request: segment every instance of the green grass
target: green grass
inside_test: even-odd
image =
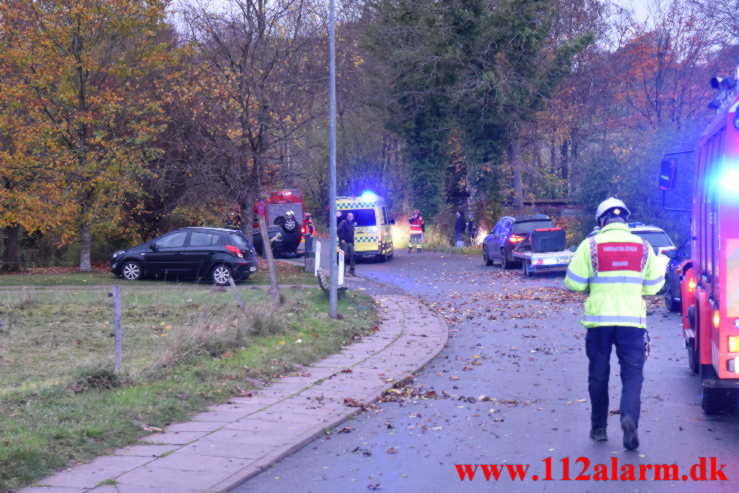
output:
[[[127,281],[108,272],[103,271],[81,272],[77,271],[73,268],[61,268],[57,269],[41,269],[34,271],[15,274],[0,274],[0,287],[31,286],[49,287],[58,286],[104,286],[113,285],[128,286],[132,284],[157,286],[188,285],[209,287],[210,283],[206,282],[184,281],[180,283],[172,281],[160,281],[147,279],[139,281]],[[286,284],[312,284],[316,282],[312,274],[303,272],[303,267],[279,262],[278,267],[279,282]],[[269,273],[266,262],[260,261],[258,272],[239,284],[244,285],[258,285],[269,284]]]
[[[424,242],[422,247],[424,251],[430,251],[471,255],[482,255],[481,246],[467,246],[463,248],[459,248],[453,247],[451,238],[440,233],[438,228],[434,226],[428,226],[424,234]],[[394,248],[401,250],[407,249],[409,242],[408,227],[397,225],[392,226],[392,232]]]
[[[42,289],[4,290],[0,303],[0,426],[0,491],[14,490],[46,476],[71,461],[83,461],[133,442],[148,433],[145,428],[184,420],[215,402],[222,402],[258,381],[286,374],[296,365],[304,365],[333,353],[350,342],[355,334],[368,334],[378,322],[372,299],[354,292],[339,304],[344,318],[337,320],[327,318],[328,302],[318,289],[284,289],[285,304],[274,310],[264,290],[241,289],[250,313],[247,317],[238,310],[231,291],[213,292],[194,284],[171,289],[163,284],[134,283],[123,289],[124,373],[113,374],[113,345],[111,317],[112,303],[105,289],[46,288]]]

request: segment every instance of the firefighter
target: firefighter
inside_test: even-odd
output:
[[[415,209],[410,219],[409,217],[410,229],[410,235],[408,247],[408,253],[410,253],[415,243],[415,249],[417,254],[421,250],[423,242],[423,238],[425,229],[424,222],[419,210]]]
[[[304,216],[304,220],[305,234],[311,236],[311,237],[314,235],[315,231],[315,227],[310,213],[305,213]]]
[[[620,407],[620,417],[624,447],[630,451],[639,447],[638,430],[640,411],[640,397],[643,380],[643,367],[649,352],[649,338],[646,328],[646,305],[641,295],[655,295],[664,284],[664,272],[660,270],[653,251],[648,243],[630,232],[626,220],[631,212],[621,200],[611,197],[601,203],[597,208],[595,217],[600,229],[597,234],[583,241],[575,252],[566,274],[565,283],[570,290],[589,293],[582,322],[587,329],[586,351],[589,361],[589,391],[591,403],[591,440],[607,441],[608,391],[611,347],[615,345],[621,371],[622,389]]]
[[[313,252],[313,237],[315,232],[315,228],[314,224],[312,220],[311,213],[304,213],[303,226],[305,238],[305,252]]]

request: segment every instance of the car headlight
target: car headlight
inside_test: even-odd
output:
[[[116,251],[113,255],[113,259],[117,259],[116,258],[124,253],[124,251]]]

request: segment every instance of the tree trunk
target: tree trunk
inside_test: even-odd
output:
[[[565,181],[569,181],[569,160],[570,152],[569,154],[570,145],[570,141],[566,139],[562,142],[560,152],[561,162],[560,166],[561,172],[561,176]]]
[[[81,226],[80,251],[80,263],[79,267],[80,271],[88,272],[91,271],[91,235],[90,226],[86,221]]]
[[[241,220],[241,230],[250,242],[253,243],[253,233],[254,229],[253,225],[254,221],[254,212],[253,210],[254,198],[251,194],[247,194],[247,197],[239,203],[239,212]]]
[[[1,262],[0,263],[0,270],[12,272],[21,271],[20,242],[21,225],[11,225],[3,228],[5,240],[4,241],[4,248]]]
[[[523,208],[523,194],[522,171],[522,164],[520,154],[520,144],[519,139],[516,135],[511,141],[509,145],[509,158],[513,173],[512,185],[513,189],[513,208],[520,212]]]
[[[270,275],[271,291],[273,298],[273,302],[276,306],[280,304],[280,295],[276,267],[273,256],[267,228],[264,216],[259,215],[259,222],[260,228],[262,235],[263,247],[267,262]]]

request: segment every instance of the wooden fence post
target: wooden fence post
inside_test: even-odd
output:
[[[122,365],[122,329],[121,290],[119,286],[114,286],[112,289],[112,293],[114,308],[114,314],[113,318],[114,326],[115,348],[115,373],[120,373]]]

